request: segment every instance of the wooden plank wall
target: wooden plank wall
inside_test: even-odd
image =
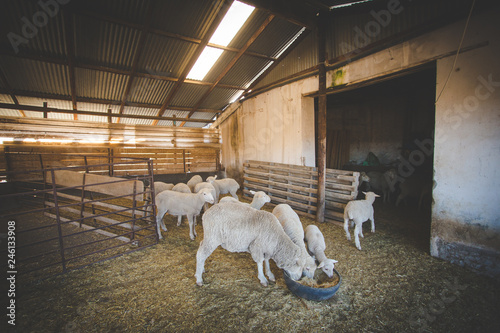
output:
[[[0,168],[4,167],[10,171],[40,169],[40,160],[30,155],[37,154],[43,155],[43,167],[64,167],[70,165],[85,165],[83,160],[79,162],[64,156],[70,154],[89,155],[87,164],[113,163],[114,159],[134,157],[154,159],[155,174],[168,174],[190,172],[209,172],[218,171],[220,163],[220,152],[221,148],[220,131],[216,129],[190,128],[104,123],[77,122],[48,119],[30,119],[6,117],[0,119],[0,137],[9,138],[3,142],[0,158]],[[115,166],[109,171],[107,166],[102,168],[102,174],[118,176],[144,174],[146,163],[141,167]]]
[[[250,190],[266,192],[271,198],[271,204],[288,203],[298,214],[312,218],[316,218],[317,202],[317,197],[318,173],[316,168],[286,164],[257,161],[247,161],[244,165],[244,176],[243,193],[251,197]],[[326,176],[326,201],[325,220],[336,223],[343,220],[343,210],[347,202],[356,199],[359,182],[359,173],[350,171],[327,169]]]

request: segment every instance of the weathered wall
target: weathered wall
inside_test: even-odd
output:
[[[242,164],[245,160],[254,160],[310,166],[315,166],[315,140],[314,117],[314,98],[306,98],[301,95],[317,90],[317,76],[277,88],[244,101],[240,107],[220,126],[223,144],[222,157],[222,163],[226,168],[228,176],[241,178]]]
[[[500,178],[498,171],[500,160],[500,66],[498,62],[500,48],[498,19],[500,12],[498,8],[472,16],[462,47],[472,49],[460,54],[454,71],[447,82],[465,24],[464,20],[394,46],[339,68],[329,71],[326,84],[331,87],[340,84],[360,82],[424,64],[430,61],[437,61],[436,96],[439,96],[446,82],[446,86],[436,105],[434,168],[436,186],[433,192],[435,203],[433,207],[431,251],[432,255],[500,277],[500,200],[499,196]],[[317,89],[317,78],[315,77],[272,90],[243,102],[241,108],[231,117],[237,117],[239,162],[249,159],[296,164],[314,165],[314,144],[313,103],[301,95]],[[432,156],[429,148],[433,143],[434,138],[430,137],[415,144],[420,148],[411,153],[405,169],[397,170],[406,175],[412,172],[412,166]],[[223,144],[223,158],[229,159],[228,146]],[[479,44],[488,41],[488,46]]]
[[[499,10],[471,19],[465,41],[472,39],[488,40],[489,46],[459,55],[456,67],[436,105],[435,166],[435,178],[437,185],[434,191],[435,204],[433,210],[433,219],[431,241],[431,253],[436,256],[492,274],[500,278],[500,174],[498,170],[500,163],[500,65],[498,61],[500,53],[500,28],[498,24]],[[454,60],[453,56],[438,61],[437,84],[437,95],[442,90]]]

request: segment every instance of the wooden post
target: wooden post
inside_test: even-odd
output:
[[[108,123],[112,123],[112,109],[108,109]]]
[[[317,206],[316,218],[317,222],[324,222],[325,210],[325,193],[326,171],[326,123],[327,119],[326,115],[327,111],[326,86],[326,69],[325,65],[326,53],[326,48],[325,23],[325,15],[327,14],[320,13],[318,24],[318,51],[319,73],[319,82],[318,113],[317,126],[318,130],[317,137],[317,155],[318,183]]]
[[[43,118],[46,118],[44,119],[48,118],[48,113],[49,112],[45,111],[43,113]],[[47,108],[48,105],[47,102],[43,102],[43,107],[46,108]]]

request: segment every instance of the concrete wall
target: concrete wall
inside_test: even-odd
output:
[[[241,179],[242,165],[246,160],[257,160],[311,166],[315,166],[315,139],[314,116],[314,99],[302,97],[302,95],[318,90],[318,80],[316,76],[308,79],[293,83],[267,92],[245,101],[241,105],[220,127],[222,134],[222,164],[226,169],[228,176]]]
[[[464,20],[389,48],[331,71],[327,75],[327,86],[363,81],[417,66],[430,61],[437,61],[436,96],[440,96],[435,111],[434,179],[437,184],[433,193],[435,203],[433,207],[431,250],[432,255],[500,277],[500,176],[498,170],[500,163],[500,48],[498,19],[500,12],[499,8],[472,16],[462,47],[474,48],[459,55],[456,66],[448,80],[449,75],[465,24]],[[237,130],[239,134],[230,134],[233,144],[223,141],[223,162],[230,166],[238,155],[236,169],[241,170],[241,164],[247,159],[309,165],[315,165],[313,101],[301,95],[317,89],[317,78],[309,78],[262,94],[243,102],[241,107],[221,126],[224,141],[230,135],[226,132]],[[405,169],[399,169],[400,173],[411,174],[411,165],[422,159],[431,158],[428,152],[434,138],[430,137],[416,144],[420,148],[411,153]],[[489,42],[486,46],[476,47],[480,42]]]

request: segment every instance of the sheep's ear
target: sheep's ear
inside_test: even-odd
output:
[[[380,197],[380,195],[374,194],[375,197]]]
[[[323,262],[322,262],[316,267],[320,268],[324,267],[325,263]]]
[[[365,195],[368,193],[363,191],[362,193]]]
[[[332,258],[332,262],[335,263],[333,264],[338,263],[338,261],[333,259]]]
[[[250,193],[253,195],[255,195],[256,192],[252,190],[250,190]]]
[[[216,176],[215,174],[214,179],[217,179],[217,175]]]

